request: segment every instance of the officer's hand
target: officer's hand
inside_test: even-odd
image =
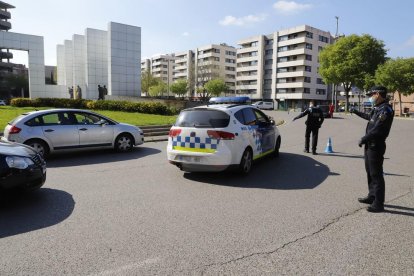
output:
[[[362,139],[360,139],[358,143],[358,146],[361,147],[362,147],[362,146],[364,143]]]

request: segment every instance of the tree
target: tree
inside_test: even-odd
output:
[[[144,70],[141,75],[141,91],[147,93],[149,92],[150,88],[150,87],[158,85],[160,80],[152,75],[150,71],[146,70]]]
[[[348,110],[349,104],[349,92],[354,85],[360,88],[366,87],[365,82],[374,76],[376,70],[379,65],[385,62],[386,49],[383,42],[374,38],[369,35],[365,34],[361,36],[355,35],[351,35],[347,37],[340,38],[336,43],[328,46],[323,49],[319,56],[320,64],[319,72],[325,83],[331,83],[336,84],[341,83],[345,90],[346,102],[346,111]]]
[[[10,75],[6,77],[7,86],[11,89],[12,96],[15,97],[23,97],[23,95],[21,93],[22,89],[27,92],[29,89],[29,82],[26,76],[18,75]]]
[[[227,91],[228,89],[228,87],[224,81],[225,80],[219,79],[213,79],[209,81],[204,85],[205,90],[208,92],[209,96],[218,96],[223,92]]]
[[[177,80],[177,81],[170,85],[170,88],[171,92],[183,98],[186,93],[187,93],[188,89],[188,84],[187,80],[183,79],[182,79]]]
[[[211,63],[211,61],[205,61],[207,62],[202,62],[197,65],[196,72],[196,77],[195,77],[197,93],[198,93],[200,98],[204,101],[210,98],[210,94],[204,87],[207,82],[213,79],[215,79],[219,78],[220,73],[219,72],[219,66]]]
[[[376,83],[385,86],[388,90],[393,92],[397,91],[399,98],[399,115],[402,116],[402,109],[401,94],[405,96],[409,95],[414,93],[414,58],[409,58],[405,59],[401,58],[391,59],[385,63],[379,66],[376,72],[375,77]]]
[[[154,97],[158,97],[163,95],[163,94],[168,92],[168,85],[161,81],[159,81],[156,85],[149,87],[149,91],[148,92],[150,96]]]

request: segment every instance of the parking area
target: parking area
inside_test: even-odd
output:
[[[287,122],[279,128],[282,136],[281,154],[279,159],[266,158],[255,164],[249,176],[240,176],[232,172],[216,173],[184,173],[167,162],[166,142],[147,143],[128,153],[115,153],[111,150],[52,156],[48,162],[48,180],[40,191],[32,195],[2,198],[0,206],[0,275],[28,274],[45,275],[75,274],[80,275],[217,274],[380,274],[414,274],[414,266],[412,230],[414,226],[413,165],[414,148],[409,143],[414,140],[413,120],[395,120],[388,142],[385,164],[386,198],[386,212],[379,214],[366,213],[364,205],[357,202],[356,198],[367,194],[367,187],[362,150],[357,145],[357,141],[364,132],[366,122],[354,116],[342,114],[326,120],[320,131],[318,151],[322,154],[315,156],[302,153],[305,128],[304,121],[290,122],[297,113],[265,111],[276,120],[283,119]],[[323,154],[328,138],[332,138],[333,154]]]

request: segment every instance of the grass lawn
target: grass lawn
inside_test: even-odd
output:
[[[93,110],[93,111],[108,117],[119,122],[126,123],[139,126],[154,125],[158,125],[173,124],[175,121],[177,116],[167,116],[147,114],[138,113],[134,113],[115,111],[97,110]],[[2,132],[7,124],[9,122],[16,117],[23,113],[36,110],[32,107],[22,107],[0,106],[0,132]],[[41,107],[37,110],[45,109],[49,109],[46,107]]]

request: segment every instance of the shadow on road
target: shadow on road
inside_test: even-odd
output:
[[[209,184],[247,188],[274,189],[288,190],[303,189],[312,189],[318,186],[330,175],[339,175],[336,173],[332,173],[327,166],[307,156],[288,153],[281,153],[279,159],[266,158],[254,164],[252,170],[248,176],[242,176],[237,172],[231,171],[219,173],[185,173],[184,177],[190,180]]]
[[[339,157],[354,158],[363,159],[364,157],[363,155],[359,155],[349,154],[339,152],[335,152],[333,153],[321,153],[318,155],[325,156],[330,156]]]
[[[106,150],[83,151],[72,153],[63,153],[50,156],[47,161],[47,167],[53,168],[60,167],[66,167],[86,165],[95,164],[107,163],[120,161],[133,160],[160,153],[161,151],[157,149],[144,147],[135,147],[132,151],[128,152],[116,152],[110,149]]]
[[[75,203],[72,196],[68,193],[63,191],[54,189],[43,188],[35,192],[24,194],[5,194],[0,196],[0,238],[11,236],[36,230],[52,226],[61,222],[70,216],[74,209]]]

